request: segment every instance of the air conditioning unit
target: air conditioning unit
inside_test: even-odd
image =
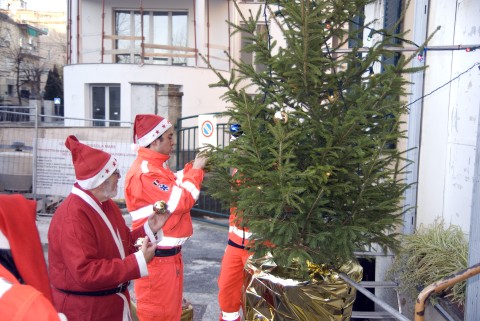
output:
[[[14,151],[10,151],[0,152],[0,186],[2,186],[4,191],[13,192],[31,192],[32,188],[33,172],[33,155],[30,153],[22,150],[24,143],[15,143],[11,146],[16,148]]]

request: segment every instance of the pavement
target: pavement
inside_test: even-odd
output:
[[[226,219],[214,219],[206,217],[199,220],[194,218],[193,225],[194,232],[193,235],[182,248],[184,264],[184,298],[192,304],[194,311],[194,316],[193,321],[214,321],[218,319],[220,313],[218,304],[217,295],[218,292],[217,281],[220,269],[221,260],[226,246],[228,227],[219,225],[219,224],[226,223]],[[52,215],[50,214],[39,214],[37,217],[37,226],[39,230],[41,240],[45,253],[46,260],[47,259],[48,239],[48,229]],[[132,224],[129,215],[124,215],[127,225]]]

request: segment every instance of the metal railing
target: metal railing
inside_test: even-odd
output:
[[[416,301],[415,308],[414,321],[425,321],[425,303],[432,293],[442,293],[446,289],[458,283],[476,275],[480,273],[480,262],[466,269],[460,271],[444,278],[426,287],[422,290],[418,296]]]
[[[444,290],[454,285],[478,274],[480,274],[480,262],[466,269],[459,271],[440,280],[424,288],[418,296],[415,304],[414,315],[414,321],[425,321],[425,310],[426,306],[425,303],[430,296],[434,293],[438,294],[443,293]],[[377,297],[365,288],[369,286],[363,286],[359,283],[355,282],[342,272],[338,276],[347,283],[355,288],[385,311],[394,319],[402,321],[412,321],[381,299]]]

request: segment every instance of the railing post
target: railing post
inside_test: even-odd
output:
[[[354,287],[377,305],[383,309],[390,314],[394,318],[401,321],[411,321],[406,317],[393,308],[382,300],[377,297],[365,288],[358,283],[349,278],[346,274],[342,273],[338,273],[339,277],[347,283]]]
[[[39,115],[39,100],[35,100],[35,111],[34,109],[35,118],[34,123],[35,125],[33,141],[33,158],[32,185],[32,192],[33,200],[35,200],[36,202],[37,197],[36,193],[37,181],[37,157],[38,135],[38,121],[40,116]]]

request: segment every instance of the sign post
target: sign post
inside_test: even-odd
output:
[[[217,146],[217,121],[215,116],[210,114],[198,115],[198,126],[200,135],[199,136],[199,149],[202,150],[206,145],[210,145]]]
[[[60,108],[61,102],[61,98],[57,97],[54,98],[55,113],[53,113],[57,116],[61,115],[60,114]]]

